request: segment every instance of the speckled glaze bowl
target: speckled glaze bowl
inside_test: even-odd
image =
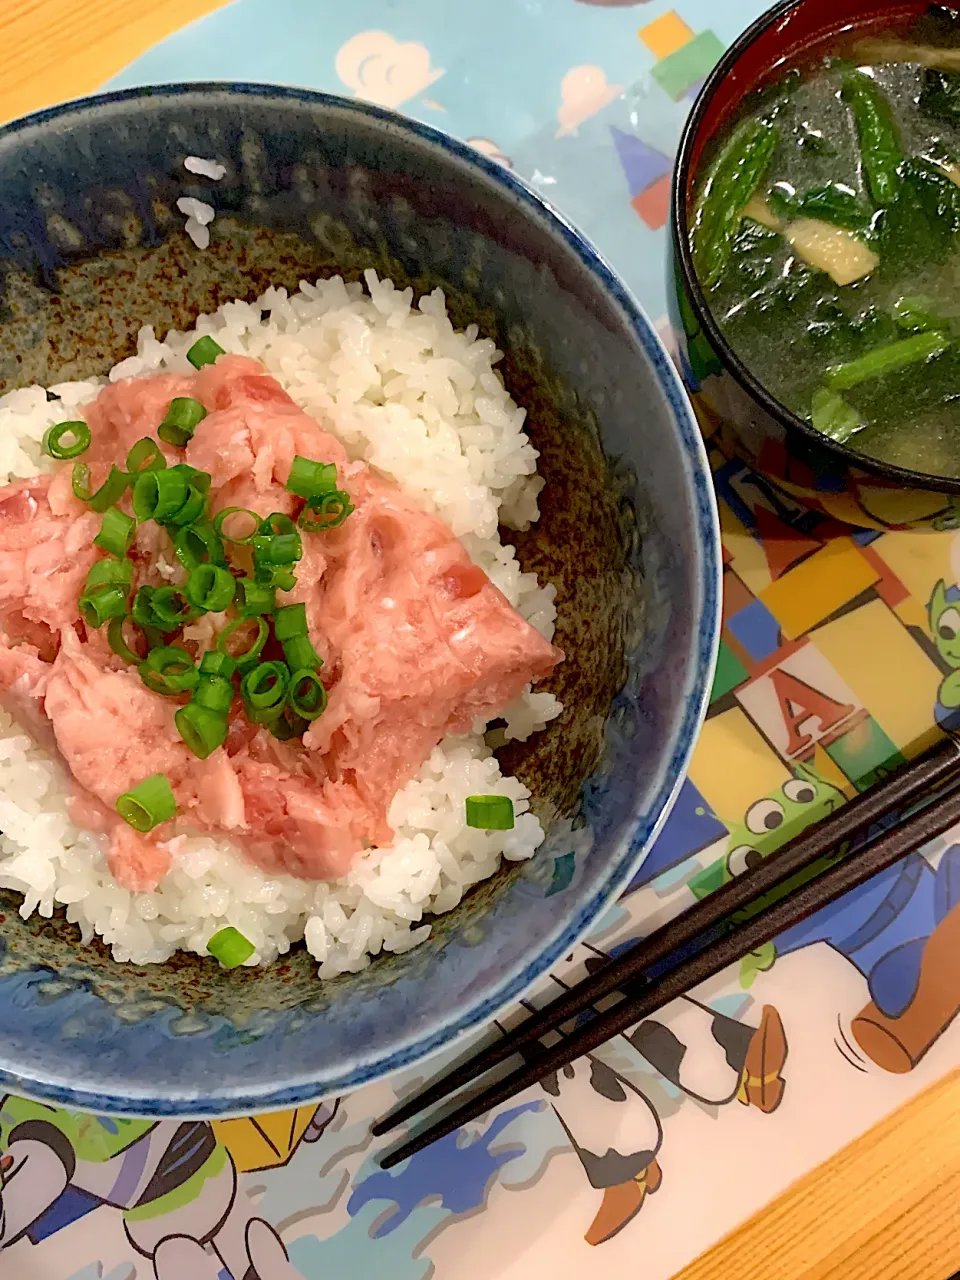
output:
[[[707,145],[736,115],[746,95],[777,77],[829,34],[861,24],[918,18],[931,8],[928,0],[784,0],[771,8],[730,46],[705,83],[684,129],[674,173],[668,290],[672,321],[678,338],[684,380],[706,434],[717,435],[726,451],[738,455],[791,499],[852,525],[881,529],[960,528],[960,479],[945,479],[878,462],[831,441],[781,404],[763,384],[763,369],[746,368],[721,333],[694,272],[689,242],[689,218]]]
[[[422,1059],[491,1017],[568,950],[635,873],[679,786],[698,729],[712,672],[718,625],[719,538],[709,473],[690,405],[652,327],[594,251],[504,168],[437,132],[371,107],[292,89],[193,84],[114,94],[44,112],[0,131],[0,380],[4,389],[101,373],[132,350],[139,324],[180,327],[233,296],[252,299],[265,287],[340,272],[353,280],[369,266],[419,290],[443,286],[457,324],[475,323],[505,351],[504,379],[524,406],[547,486],[540,526],[517,539],[521,561],[558,585],[558,640],[568,655],[551,685],[567,709],[535,742],[504,752],[505,763],[531,786],[549,837],[530,864],[508,866],[437,923],[430,941],[404,956],[380,958],[364,973],[321,984],[303,947],[263,971],[226,971],[194,957],[144,969],[116,963],[61,919],[21,921],[13,894],[0,901],[0,1084],[51,1101],[106,1111],[217,1115],[286,1106],[351,1088]],[[184,193],[212,199],[218,210],[208,251],[198,252],[185,236],[175,200]],[[187,154],[222,159],[228,174],[215,187],[183,170]]]

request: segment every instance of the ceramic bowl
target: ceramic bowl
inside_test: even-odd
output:
[[[354,280],[369,266],[418,291],[444,287],[456,324],[475,323],[505,351],[504,379],[523,406],[548,486],[540,525],[517,539],[521,561],[558,585],[560,643],[569,655],[551,685],[567,710],[534,742],[504,752],[505,764],[531,785],[548,840],[529,864],[507,866],[436,923],[430,941],[405,955],[379,958],[366,971],[321,984],[302,945],[265,970],[221,971],[213,961],[186,957],[144,969],[113,962],[99,945],[81,946],[75,928],[59,918],[21,920],[13,894],[0,902],[0,1084],[53,1102],[107,1111],[218,1115],[286,1106],[351,1088],[422,1059],[490,1018],[568,950],[636,872],[683,777],[710,684],[718,624],[718,530],[709,473],[690,404],[653,328],[593,249],[502,166],[430,129],[369,106],[297,90],[239,85],[189,85],[111,94],[44,112],[0,130],[0,375],[4,389],[100,373],[131,351],[139,324],[183,327],[224,300],[339,272]],[[209,248],[200,253],[185,236],[175,200],[185,194],[212,199],[218,211]],[[183,169],[188,154],[223,160],[227,174],[215,187]]]
[[[758,370],[747,370],[722,335],[695,274],[689,244],[689,217],[706,146],[737,112],[745,96],[779,74],[827,35],[867,21],[882,22],[885,14],[900,21],[920,16],[931,8],[927,0],[785,0],[769,10],[731,45],[703,86],[684,129],[674,174],[671,220],[670,295],[672,320],[681,350],[683,377],[706,433],[718,435],[725,450],[739,456],[789,498],[853,525],[883,529],[960,527],[960,480],[928,475],[875,461],[824,437],[778,401],[764,385]]]

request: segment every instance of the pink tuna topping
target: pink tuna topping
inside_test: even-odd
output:
[[[185,462],[211,475],[210,511],[236,506],[297,516],[304,503],[284,488],[296,455],[337,465],[338,483],[356,508],[339,528],[304,535],[295,589],[277,593],[277,604],[303,603],[311,642],[322,658],[329,705],[299,741],[280,742],[265,728],[248,722],[236,701],[227,742],[200,761],[178,734],[173,715],[182,701],[153,693],[107,645],[105,629],[93,630],[82,621],[77,603],[98,550],[93,543],[101,518],[72,495],[70,463],[53,473],[0,488],[0,699],[41,744],[57,748],[74,782],[73,814],[79,823],[108,834],[110,871],[129,890],[150,891],[171,866],[170,837],[187,830],[231,839],[264,870],[315,879],[341,876],[362,848],[392,840],[386,812],[396,791],[410,780],[445,734],[466,732],[475,719],[490,719],[532,682],[547,676],[564,656],[519,615],[439,518],[424,512],[397,486],[362,463],[350,463],[340,442],[300,408],[257,361],[225,355],[195,375],[131,379],[107,386],[85,412],[94,440],[85,457],[96,486],[139,438],[153,437],[173,397],[192,396],[209,411],[184,450],[162,445],[168,463]],[[156,772],[168,777],[177,803],[177,817],[143,836],[116,815],[116,798]],[[162,584],[178,571],[166,534],[152,522],[143,523],[131,548],[136,584]],[[182,642],[196,654],[213,643],[224,618],[209,614],[184,632]]]

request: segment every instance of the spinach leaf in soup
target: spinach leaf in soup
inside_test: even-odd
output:
[[[918,104],[920,111],[930,119],[947,124],[960,125],[960,73],[949,72],[927,67],[922,73],[920,94]]]
[[[879,230],[879,250],[882,273],[892,278],[943,262],[953,247],[960,228],[960,190],[939,166],[923,158],[915,157],[904,161],[900,167],[901,182],[895,198],[883,212]]]

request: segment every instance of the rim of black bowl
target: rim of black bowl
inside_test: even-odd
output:
[[[736,354],[719,327],[694,269],[690,244],[687,196],[694,145],[698,139],[703,121],[719,85],[752,44],[787,13],[801,7],[805,0],[781,0],[757,19],[732,43],[705,81],[684,127],[673,176],[671,230],[676,255],[698,320],[725,369],[772,417],[788,430],[793,430],[862,471],[872,473],[907,487],[960,494],[960,477],[941,476],[907,469],[875,459],[832,440],[794,413],[776,398]]]
[[[450,159],[476,169],[534,216],[545,220],[564,239],[567,248],[609,296],[653,370],[678,429],[698,538],[696,577],[702,595],[690,642],[690,674],[658,785],[646,811],[621,840],[602,879],[585,902],[570,908],[565,918],[543,940],[535,956],[528,956],[486,993],[440,1023],[403,1032],[392,1043],[320,1078],[313,1074],[280,1084],[276,1081],[197,1097],[174,1086],[142,1094],[112,1085],[93,1088],[87,1080],[68,1086],[36,1068],[28,1076],[5,1069],[0,1052],[0,1086],[57,1105],[113,1114],[226,1118],[293,1106],[361,1087],[410,1067],[424,1065],[464,1034],[476,1033],[513,1002],[582,938],[629,884],[661,832],[682,787],[706,712],[720,639],[722,569],[717,504],[705,448],[690,400],[677,370],[648,315],[597,248],[558,209],[512,171],[458,139],[417,120],[366,102],[298,87],[239,81],[199,81],[142,86],[92,95],[40,110],[0,127],[0,142],[25,128],[55,121],[96,106],[118,106],[145,96],[210,92],[318,103],[366,116],[435,145]]]

